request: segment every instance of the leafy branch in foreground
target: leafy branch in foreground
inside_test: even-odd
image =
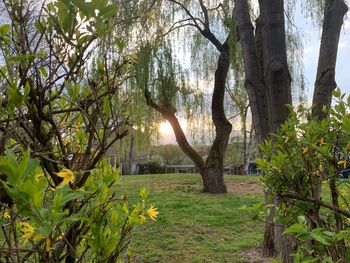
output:
[[[327,262],[346,261],[350,260],[350,197],[349,193],[350,182],[347,178],[349,173],[350,139],[350,117],[349,113],[350,103],[350,98],[345,102],[340,90],[336,90],[333,95],[337,101],[335,106],[330,109],[330,118],[319,121],[311,116],[310,112],[302,107],[292,112],[290,118],[282,127],[279,134],[273,140],[265,142],[261,147],[263,158],[258,161],[259,167],[265,174],[263,181],[272,192],[272,196],[278,198],[280,205],[276,207],[277,220],[289,226],[283,233],[295,236],[295,252],[294,256],[297,263],[312,258],[315,263],[327,258]]]
[[[74,173],[67,169],[61,172],[65,179],[59,187],[51,188],[42,173],[38,159],[31,159],[28,152],[24,152],[19,162],[13,153],[7,152],[6,156],[0,158],[0,172],[6,176],[6,180],[2,180],[3,187],[11,198],[13,203],[1,207],[0,213],[1,217],[0,222],[4,238],[1,245],[0,255],[9,262],[61,262],[69,255],[73,255],[77,262],[115,262],[123,256],[129,244],[132,230],[135,226],[144,224],[148,220],[156,220],[159,211],[153,206],[147,205],[148,192],[144,189],[140,189],[140,200],[130,208],[125,198],[116,194],[115,190],[115,183],[118,179],[119,171],[106,166],[91,171],[91,175],[82,189],[72,190],[68,184],[73,182],[75,177]],[[74,240],[69,238],[73,231],[78,232]],[[65,246],[69,247],[67,253],[63,250]],[[75,203],[74,207],[69,204]]]
[[[146,202],[141,200],[131,209],[124,198],[117,195],[114,188],[119,173],[104,164],[104,156],[109,149],[128,134],[128,129],[134,124],[131,115],[138,115],[134,110],[135,92],[128,89],[127,81],[131,76],[130,50],[123,43],[123,33],[116,37],[111,31],[123,27],[125,19],[118,13],[120,3],[116,4],[106,1],[72,1],[60,0],[52,2],[7,0],[1,2],[0,49],[0,151],[1,158],[0,177],[3,184],[0,194],[0,214],[3,218],[1,225],[4,238],[0,238],[3,243],[0,250],[1,258],[5,258],[7,262],[116,262],[122,257],[129,243],[130,233],[134,226],[144,223],[147,218],[155,219],[157,211],[152,207],[146,209]],[[129,26],[134,20],[128,19]]]

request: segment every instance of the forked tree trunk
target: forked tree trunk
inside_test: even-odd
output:
[[[227,189],[224,182],[223,169],[223,164],[224,156],[227,146],[232,128],[232,126],[226,117],[224,110],[224,98],[226,87],[226,81],[228,72],[230,65],[230,57],[228,41],[220,46],[220,54],[216,71],[215,72],[215,78],[213,95],[212,100],[212,118],[216,132],[214,141],[206,161],[204,161],[200,155],[189,143],[175,114],[176,110],[172,105],[159,105],[153,100],[147,86],[145,89],[145,97],[148,105],[160,113],[172,126],[177,142],[181,149],[193,162],[199,169],[202,177],[204,189],[207,192],[214,194],[226,193]]]
[[[257,22],[257,29],[255,33],[251,20],[247,1],[240,0],[236,0],[236,13],[238,24],[238,29],[243,51],[246,79],[246,85],[252,109],[253,120],[257,134],[259,144],[269,137],[269,134],[277,132],[281,124],[287,119],[289,112],[285,104],[292,104],[290,84],[291,81],[288,69],[285,37],[284,8],[282,0],[271,1],[263,0],[259,0],[260,16]],[[273,213],[266,220],[264,247],[264,251],[265,255],[272,256],[277,252],[283,262],[291,262],[290,254],[291,252],[291,246],[286,238],[282,234],[283,230],[283,226],[273,222]],[[279,201],[275,199],[275,205],[279,206]],[[268,201],[268,192],[266,192],[265,200]]]

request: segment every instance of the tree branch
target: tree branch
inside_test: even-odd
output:
[[[146,103],[161,114],[171,125],[175,134],[176,139],[180,147],[184,152],[200,169],[204,167],[204,162],[202,158],[194,149],[188,142],[186,137],[178,120],[176,116],[175,115],[175,111],[174,107],[165,106],[159,105],[153,101],[150,92],[147,88],[145,88],[144,95],[146,99]]]
[[[298,200],[312,203],[329,209],[334,211],[347,217],[348,218],[350,218],[350,212],[342,209],[337,206],[335,206],[332,204],[323,202],[322,200],[311,198],[294,194],[288,194],[290,193],[284,194],[280,194],[282,193],[276,195],[282,198],[287,198],[294,199]]]

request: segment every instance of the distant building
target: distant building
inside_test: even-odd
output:
[[[224,173],[227,174],[232,175],[236,175],[241,174],[241,172],[242,168],[237,166],[228,166],[224,167]],[[248,170],[248,174],[252,174],[254,175],[263,173],[257,169],[257,166],[256,161],[250,161],[249,163]]]
[[[105,156],[110,166],[114,167],[118,167],[118,165],[121,169],[121,174],[124,175],[132,175],[145,173],[142,170],[144,165],[148,163],[149,161],[149,153],[143,153],[145,152],[137,153],[138,154],[133,153],[132,155],[128,154],[123,158],[125,160],[121,161],[116,150],[112,148],[111,148],[106,152]]]
[[[168,173],[194,173],[198,172],[198,170],[195,165],[191,164],[182,164],[178,165],[166,165],[165,168],[165,172]]]

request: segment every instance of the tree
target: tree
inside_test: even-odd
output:
[[[288,70],[284,14],[284,1],[259,1],[260,14],[256,22],[255,32],[252,22],[247,1],[236,0],[236,14],[239,34],[243,52],[247,89],[252,108],[253,120],[259,143],[269,137],[269,133],[276,133],[288,116],[287,104],[291,104],[290,77]],[[331,101],[332,93],[335,87],[334,73],[339,37],[343,18],[348,9],[344,1],[325,1],[324,8],[323,30],[321,43],[317,77],[313,102],[313,114],[320,118],[326,118]],[[265,233],[265,253],[273,255],[276,249],[284,262],[290,262],[290,245],[282,239],[282,226],[276,224],[273,230],[271,226],[272,221],[268,220]],[[278,207],[280,201],[276,200],[274,204]],[[321,111],[325,107],[327,111]]]
[[[186,156],[181,150],[178,145],[171,144],[167,144],[165,145],[157,146],[153,147],[153,152],[158,155],[163,159],[165,165],[170,165],[183,164],[186,160]]]
[[[231,150],[231,154],[235,154],[234,152],[239,153],[240,157],[239,162],[235,162],[239,169],[239,174],[244,175],[248,175],[249,162],[251,157],[252,149],[255,146],[253,141],[254,139],[254,134],[253,125],[250,125],[249,115],[250,113],[250,108],[248,98],[246,91],[239,81],[233,89],[228,89],[228,93],[230,98],[237,109],[241,128],[242,137],[238,137],[238,141],[234,142],[237,144],[233,147],[233,153]]]
[[[143,67],[143,65],[153,61],[150,57],[146,58],[140,52],[139,57],[140,68],[137,75],[142,77],[137,81],[143,90],[148,105],[161,114],[171,125],[173,129],[178,143],[180,147],[184,152],[194,163],[198,168],[202,177],[205,191],[212,193],[226,193],[227,191],[223,178],[223,160],[231,131],[232,126],[226,117],[224,107],[224,98],[226,87],[226,81],[230,66],[230,39],[231,35],[221,42],[211,31],[209,27],[209,23],[208,10],[201,0],[200,5],[202,11],[205,15],[205,21],[195,19],[186,5],[176,1],[168,1],[180,7],[180,9],[186,12],[189,18],[185,20],[194,22],[194,25],[201,35],[214,44],[219,54],[217,65],[215,69],[211,110],[212,119],[215,127],[215,138],[206,160],[201,157],[195,149],[191,146],[186,137],[175,114],[176,110],[174,103],[175,94],[180,88],[176,85],[177,80],[175,76],[174,68],[172,62],[166,64],[159,61],[167,59],[171,61],[171,52],[167,52],[166,48],[161,50],[165,55],[160,59],[156,60],[157,64],[156,69],[153,73],[148,67]],[[181,23],[175,22],[172,27],[161,30],[166,35],[172,31]],[[152,50],[145,48],[143,53],[150,56]],[[151,88],[157,92],[152,95]],[[156,87],[151,85],[156,82]],[[156,58],[156,51],[154,55]]]

